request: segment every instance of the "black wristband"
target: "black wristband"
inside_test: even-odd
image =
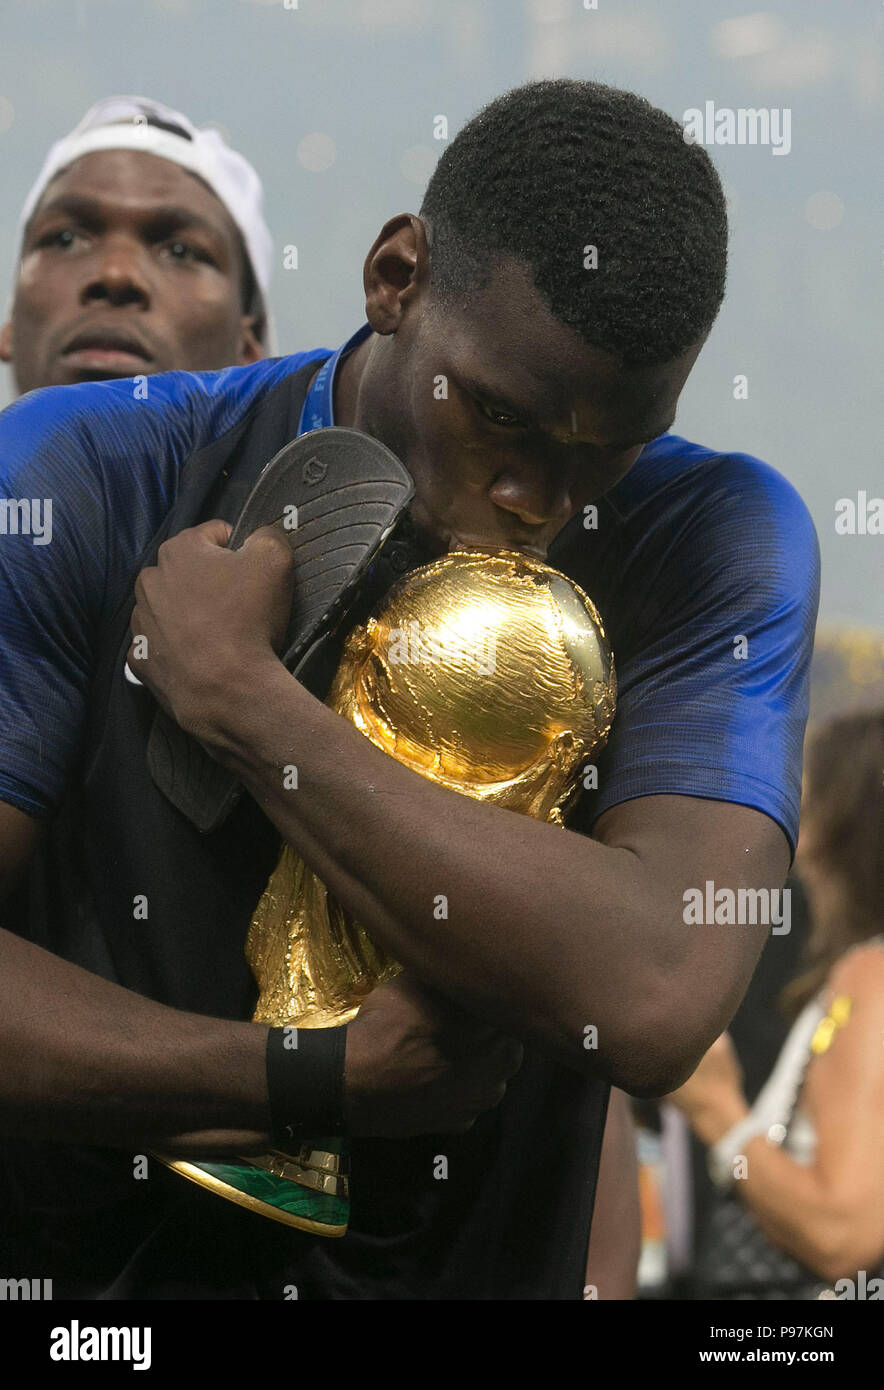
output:
[[[266,1071],[273,1141],[283,1146],[298,1140],[307,1140],[339,1135],[345,1132],[343,1108],[346,1035],[348,1030],[345,1026],[317,1029],[299,1029],[293,1026],[269,1029],[266,1052]]]

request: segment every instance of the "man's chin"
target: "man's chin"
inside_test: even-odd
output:
[[[433,558],[437,558],[446,553],[449,547],[447,541],[440,537],[434,528],[416,516],[413,505],[408,512],[408,519],[420,546],[425,552]]]

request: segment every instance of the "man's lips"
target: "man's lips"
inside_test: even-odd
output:
[[[410,514],[412,523],[420,539],[429,552],[436,558],[453,551],[475,549],[487,551],[504,550],[517,551],[531,558],[547,561],[548,543],[543,543],[539,538],[517,537],[508,537],[501,535],[459,533],[444,523],[424,521],[411,510]]]
[[[536,559],[546,560],[546,550],[542,547],[523,540],[511,540],[505,537],[485,538],[462,538],[451,532],[448,544],[449,552],[456,550],[474,549],[492,551],[500,549],[514,551]]]
[[[88,330],[75,335],[63,350],[62,359],[69,367],[82,370],[99,370],[131,374],[138,371],[152,361],[152,355],[135,337],[112,331]]]

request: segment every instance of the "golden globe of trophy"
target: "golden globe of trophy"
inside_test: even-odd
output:
[[[616,682],[612,655],[595,605],[575,582],[542,562],[517,552],[464,550],[451,553],[404,576],[390,589],[377,614],[349,633],[326,702],[380,748],[421,775],[465,795],[560,825],[580,789],[580,769],[606,742],[615,710]],[[401,967],[355,922],[290,846],[286,844],[251,921],[245,951],[261,993],[253,1021],[296,1030],[339,1026],[353,1019],[366,996],[379,984],[394,977]],[[273,1219],[322,1235],[345,1235],[349,1210],[349,1171],[346,1141],[318,1138],[290,1153],[277,1151],[223,1163],[172,1161],[174,1169],[225,1197]]]

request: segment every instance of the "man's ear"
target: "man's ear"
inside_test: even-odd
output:
[[[393,334],[399,326],[405,308],[428,278],[428,248],[424,223],[413,214],[400,214],[387,221],[368,254],[363,267],[363,282],[366,306],[366,317],[374,332],[383,335]]]
[[[265,358],[265,351],[261,339],[261,334],[263,322],[259,316],[251,315],[244,315],[241,319],[239,347],[237,361],[237,365],[248,365]]]
[[[9,363],[13,361],[12,350],[12,325],[11,318],[5,322],[0,330],[0,361]]]

